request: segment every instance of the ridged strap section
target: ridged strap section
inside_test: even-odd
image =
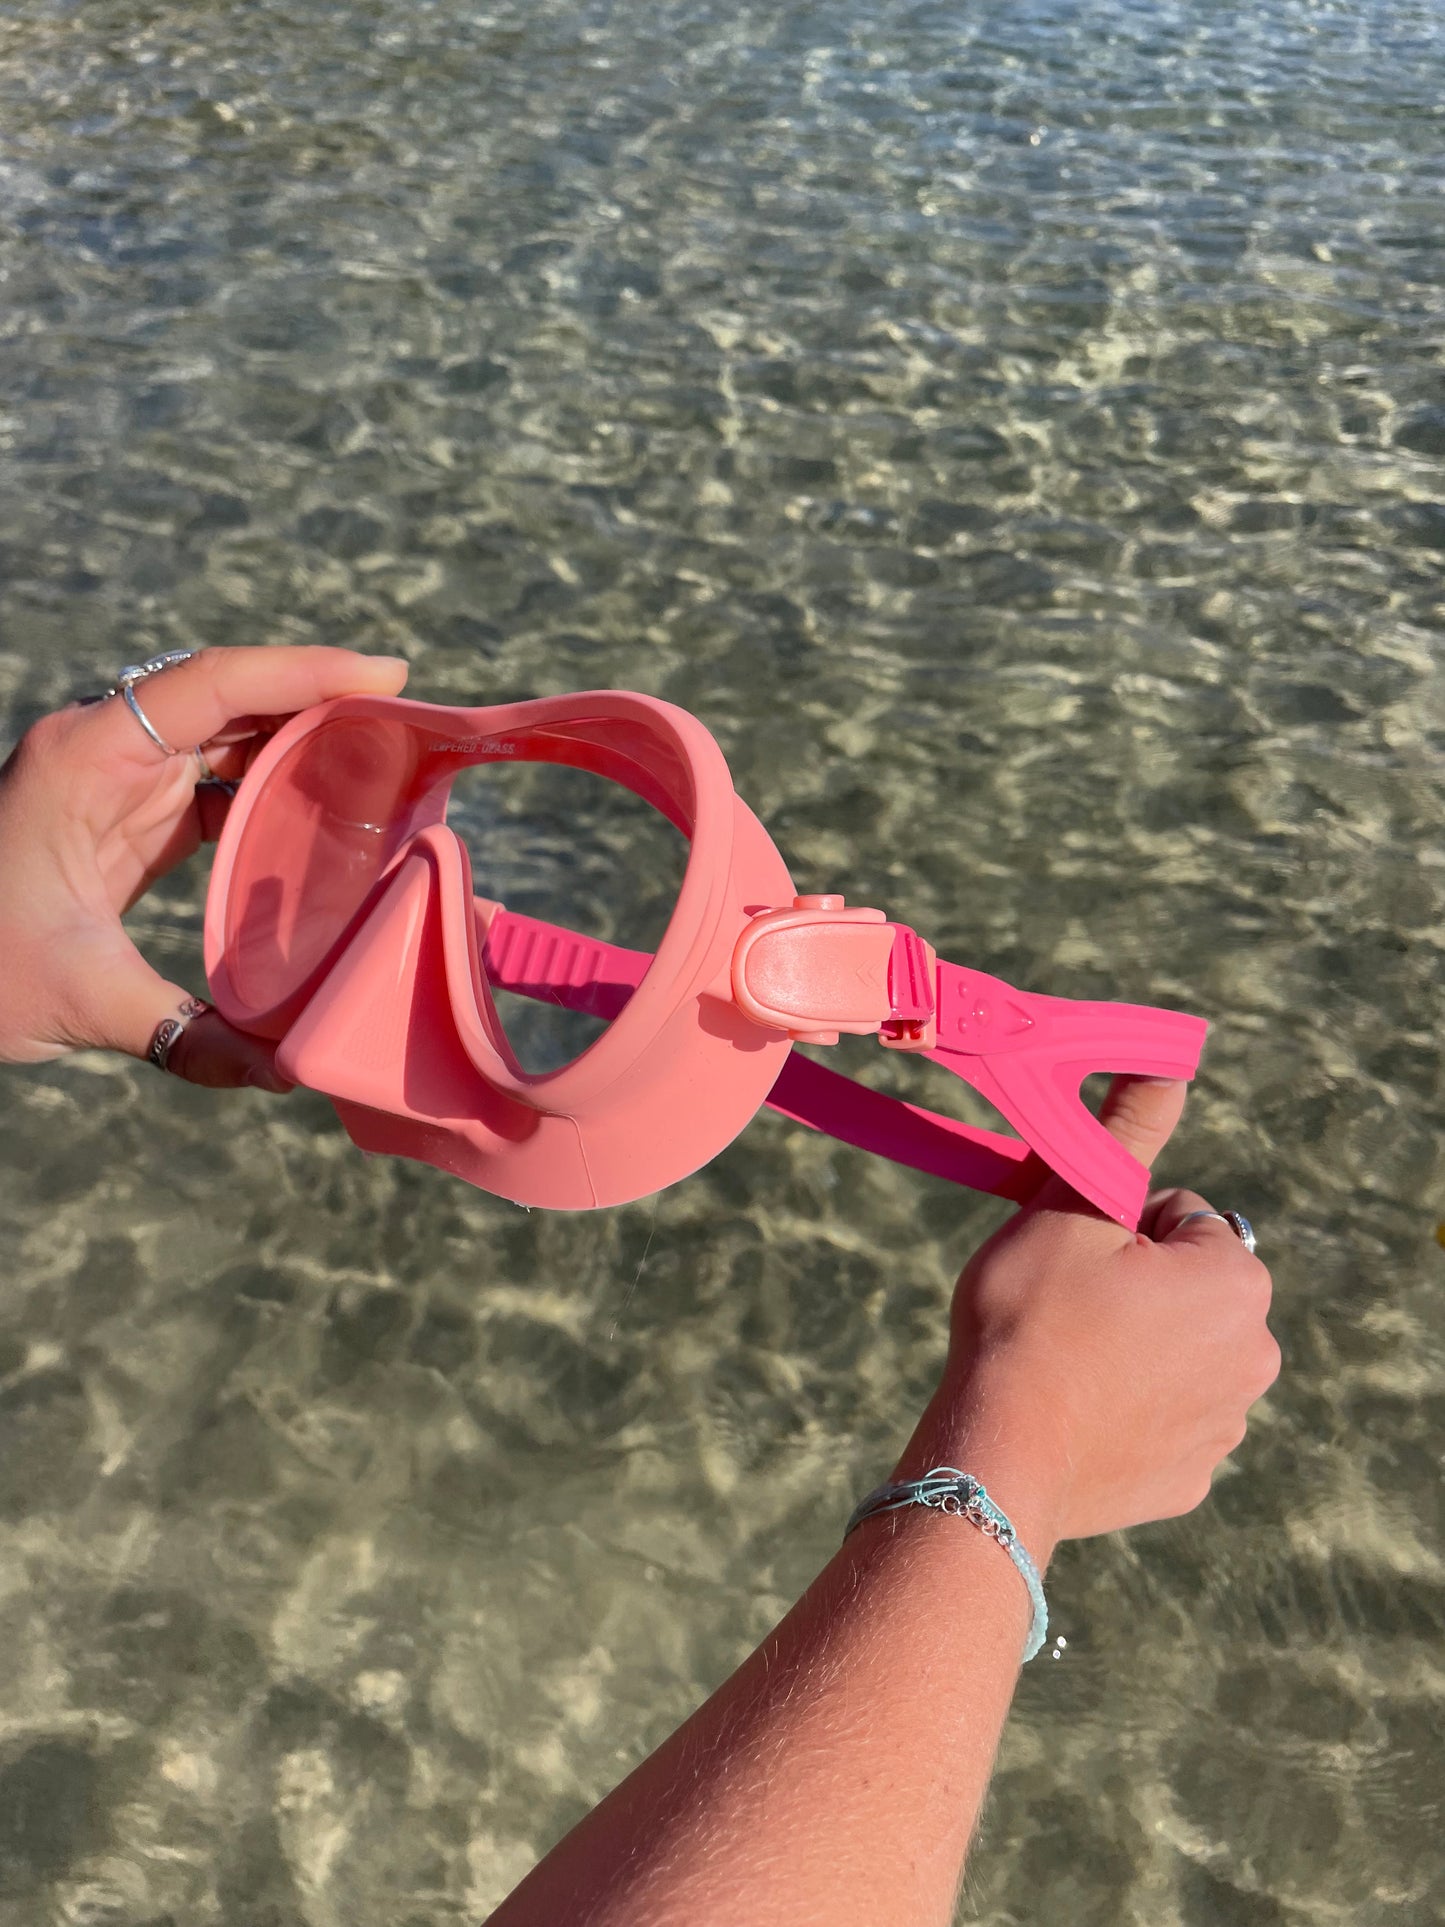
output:
[[[652,963],[650,955],[584,937],[537,919],[497,909],[487,930],[482,960],[489,981],[497,988],[610,1020],[620,1013]]]

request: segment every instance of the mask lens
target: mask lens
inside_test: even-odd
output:
[[[667,929],[685,870],[689,846],[679,832],[650,804],[618,784],[582,769],[545,763],[500,761],[459,771],[452,786],[446,821],[468,847],[475,893],[567,932],[651,954]],[[607,1019],[565,1005],[565,988],[549,996],[517,996],[491,979],[496,1009],[518,1060],[529,1073],[549,1072],[573,1060],[607,1028]]]
[[[382,721],[341,719],[309,733],[280,761],[247,821],[232,873],[226,938],[230,973],[239,996],[256,1012],[270,1010],[296,996],[323,965],[402,840],[424,758],[424,743],[413,729]]]
[[[569,931],[651,954],[666,929],[686,865],[687,842],[649,802],[586,770],[518,759],[467,765],[468,742],[448,743],[431,732],[392,720],[341,718],[309,733],[279,761],[249,816],[232,866],[225,940],[230,981],[241,1000],[278,1039],[285,1032],[342,944],[381,875],[422,821],[438,821],[447,789],[446,822],[468,848],[476,894]],[[554,995],[516,997],[494,983],[499,1014],[521,1063],[533,1072],[555,1069],[580,1054],[607,1025],[604,1018],[563,1007]]]

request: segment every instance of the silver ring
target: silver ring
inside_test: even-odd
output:
[[[212,1006],[200,999],[188,998],[181,1004],[177,1015],[162,1020],[157,1026],[146,1053],[146,1061],[163,1071],[169,1070],[169,1057],[176,1044],[194,1018],[210,1010]]]
[[[1250,1221],[1237,1211],[1226,1211],[1223,1215],[1226,1221],[1235,1232],[1247,1253],[1252,1256],[1256,1250],[1256,1237]]]
[[[197,652],[190,650],[169,651],[147,659],[143,663],[127,665],[120,670],[112,688],[105,693],[108,698],[119,694],[152,742],[167,757],[193,752],[175,748],[162,737],[145,713],[134,693],[135,684],[164,669],[192,658]]]
[[[222,793],[229,798],[234,798],[239,788],[239,783],[217,776],[210,766],[202,748],[198,745],[191,753],[195,756],[199,772],[196,789],[204,788]]]
[[[126,665],[117,674],[115,684],[107,693],[114,695],[123,687],[133,684],[168,667],[193,658],[196,652],[192,650],[178,650],[165,652],[146,659],[142,663]]]
[[[1248,1219],[1238,1212],[1230,1211],[1222,1212],[1211,1209],[1200,1209],[1187,1214],[1175,1228],[1179,1228],[1195,1219],[1210,1218],[1225,1222],[1234,1232],[1249,1255],[1255,1255],[1257,1241],[1253,1228]]]
[[[158,732],[143,710],[130,684],[124,684],[120,691],[124,701],[149,738],[162,752],[167,758],[186,753],[169,744]]]

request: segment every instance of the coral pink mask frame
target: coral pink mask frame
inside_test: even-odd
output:
[[[1148,1174],[1082,1104],[1080,1083],[1093,1070],[1192,1078],[1207,1028],[1200,1018],[1140,1006],[1072,1001],[1022,992],[985,973],[942,962],[913,930],[833,896],[799,897],[774,842],[735,791],[722,752],[700,721],[673,705],[635,693],[603,691],[473,709],[370,696],[345,697],[295,716],[263,750],[234,800],[218,847],[206,909],[206,962],[213,1002],[234,1026],[274,1040],[283,1073],[331,1098],[348,1133],[365,1150],[421,1159],[520,1204],[576,1210],[622,1203],[654,1192],[702,1167],[767,1103],[791,1118],[919,1169],[998,1195],[1022,1196],[1031,1149],[1105,1214],[1133,1229],[1146,1196]],[[679,897],[655,956],[594,941],[474,897],[467,850],[444,820],[455,771],[499,759],[569,764],[622,784],[665,814],[691,845]],[[864,1034],[952,1069],[995,1105],[1021,1137],[981,1129],[869,1089],[791,1050],[795,1042],[832,1043],[843,1033]],[[550,1073],[527,1073],[515,1058],[496,1012],[494,987],[609,1017],[609,1028],[573,1061]]]

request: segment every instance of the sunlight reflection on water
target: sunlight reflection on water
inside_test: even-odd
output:
[[[266,641],[341,642],[410,656],[413,694],[463,701],[610,684],[666,695],[705,719],[800,881],[906,917],[950,954],[1043,990],[1180,1003],[1217,1025],[1170,1171],[1255,1218],[1276,1277],[1286,1375],[1211,1506],[1183,1522],[1063,1552],[1050,1585],[1065,1655],[1026,1677],[964,1909],[988,1922],[1425,1923],[1440,1909],[1441,1417],[1440,749],[1439,21],[1421,5],[942,7],[500,6],[21,4],[0,31],[0,689],[11,728],[155,648]],[[0,1794],[50,1818],[0,1835],[0,1893],[65,1919],[387,1923],[474,1918],[764,1631],[820,1563],[930,1388],[951,1276],[998,1210],[761,1118],[709,1171],[657,1200],[583,1220],[525,1214],[421,1168],[359,1158],[318,1099],[213,1098],[93,1057],[4,1081],[6,1304],[0,1331],[0,1612],[9,1646]],[[653,844],[541,787],[494,805],[474,787],[461,821],[520,909],[661,910]],[[168,883],[133,920],[156,962],[197,984],[203,874]]]

